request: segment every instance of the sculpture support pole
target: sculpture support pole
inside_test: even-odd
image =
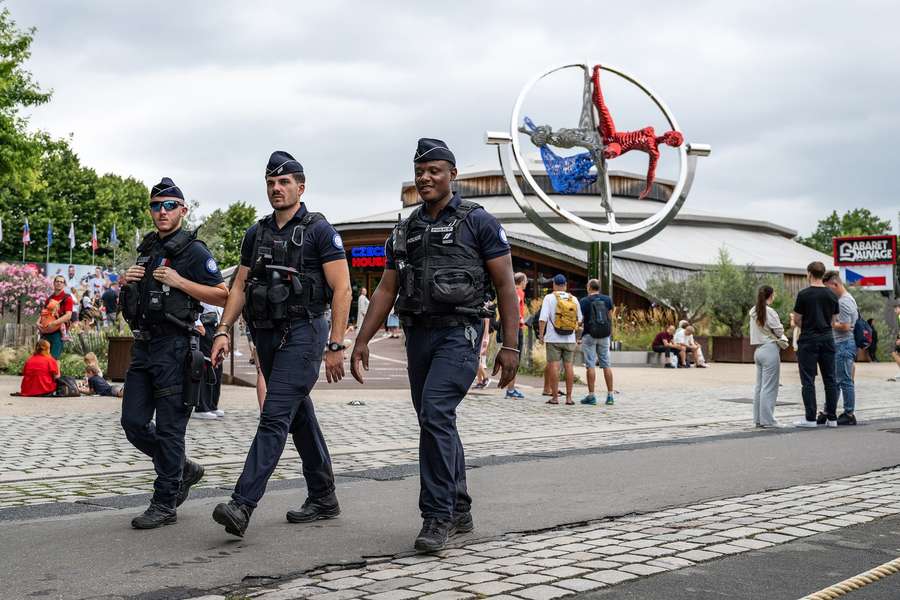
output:
[[[591,279],[598,279],[601,287],[601,293],[613,298],[612,254],[612,244],[609,242],[592,242],[588,249],[588,277]]]

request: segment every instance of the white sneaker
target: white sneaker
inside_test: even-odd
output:
[[[759,427],[777,429],[789,428],[792,426],[787,424],[776,421],[772,424],[763,425],[759,425]]]
[[[225,412],[223,410],[217,409],[213,411],[212,411],[216,416],[220,418],[225,416]]]
[[[236,357],[240,357],[244,356],[243,353],[237,350],[236,349],[233,353]]]
[[[836,419],[830,419],[826,421],[826,426],[832,428],[838,427],[838,424]]]
[[[815,420],[810,421],[804,420],[799,420],[794,423],[794,427],[803,428],[817,428],[818,424]]]
[[[192,418],[204,420],[214,420],[218,418],[215,412],[193,412]]]

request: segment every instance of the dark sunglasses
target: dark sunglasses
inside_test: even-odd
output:
[[[168,212],[172,212],[178,207],[183,206],[183,204],[179,202],[172,200],[167,200],[165,201],[153,201],[149,203],[150,210],[153,212],[158,212],[162,209],[164,209]]]

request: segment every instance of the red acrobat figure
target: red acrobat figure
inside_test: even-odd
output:
[[[679,147],[684,141],[683,135],[677,131],[668,131],[661,136],[656,137],[654,128],[650,126],[635,131],[623,132],[616,131],[612,117],[604,101],[600,85],[600,65],[594,65],[593,70],[593,101],[599,113],[600,121],[598,129],[604,146],[602,155],[606,159],[612,159],[633,150],[639,150],[649,154],[649,162],[645,189],[639,194],[639,199],[643,199],[650,193],[655,176],[656,166],[660,156],[658,146],[663,143],[673,147]]]

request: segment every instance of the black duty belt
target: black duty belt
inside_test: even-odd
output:
[[[185,330],[172,325],[163,324],[161,325],[153,325],[145,327],[140,330],[133,331],[133,336],[136,341],[149,341],[155,338],[161,337],[178,335],[187,337],[190,334]]]
[[[452,315],[400,315],[400,321],[404,327],[417,327],[436,328],[458,326],[473,325],[479,322],[479,317],[464,315],[454,314]]]

